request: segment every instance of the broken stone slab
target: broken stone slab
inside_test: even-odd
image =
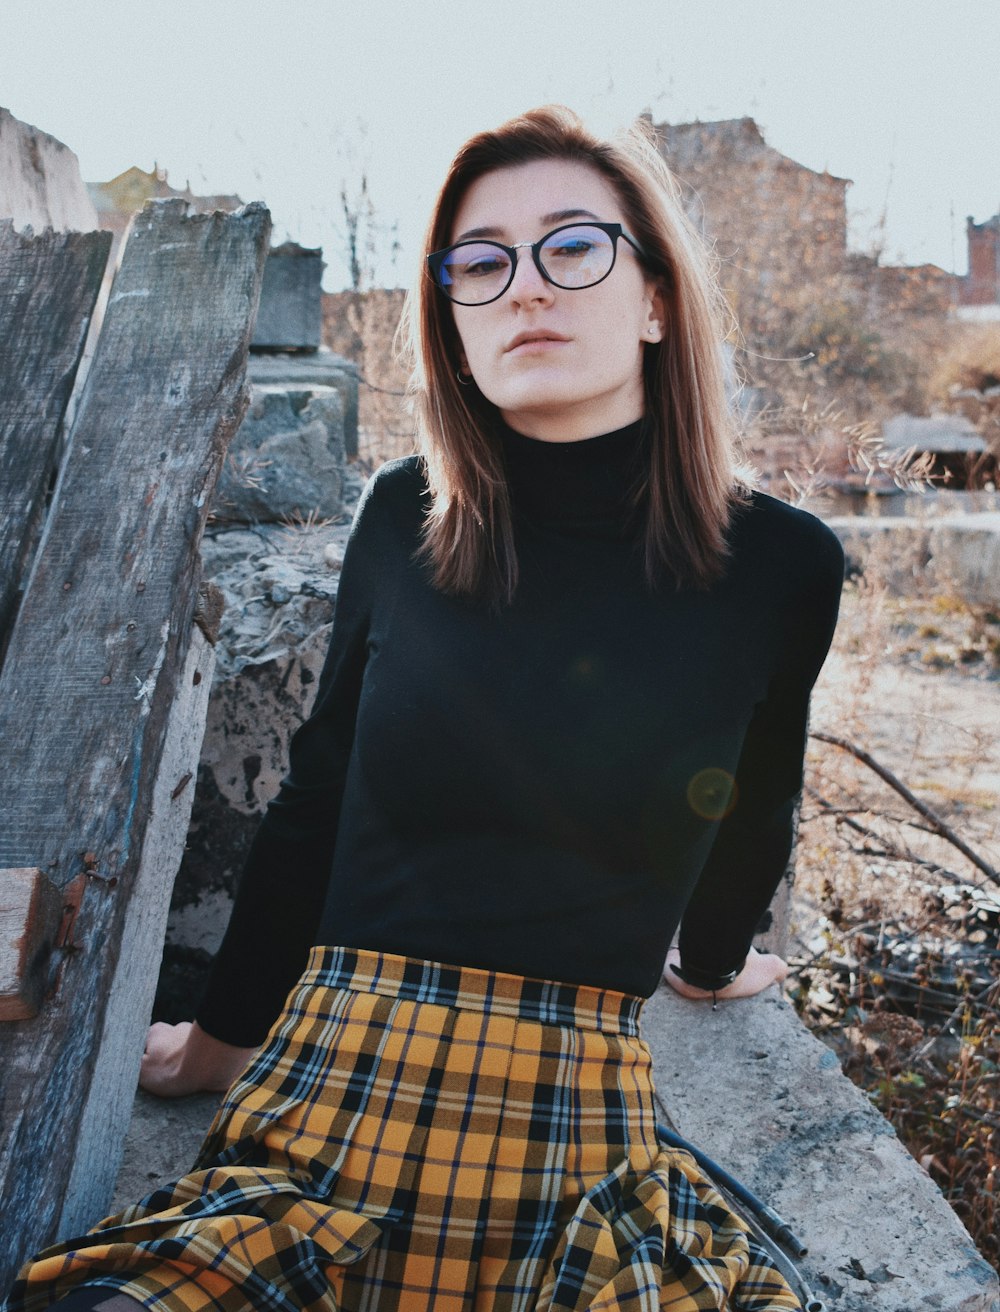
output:
[[[265,265],[257,320],[251,346],[253,351],[316,351],[321,343],[321,283],[324,266],[321,249],[305,248],[292,241],[270,249]]]
[[[826,520],[844,545],[850,567],[883,578],[892,591],[900,595],[912,594],[915,587],[928,586],[956,594],[967,602],[990,605],[1000,601],[1000,511],[965,515],[942,515],[935,518],[838,516]]]
[[[344,439],[345,453],[350,459],[358,455],[358,396],[359,378],[357,364],[326,349],[322,348],[313,354],[251,354],[248,365],[248,377],[252,383],[262,385],[282,384],[293,390],[307,390],[315,386],[333,388],[340,395],[343,407]]]
[[[812,1035],[774,989],[753,999],[719,1003],[718,1009],[683,999],[664,986],[644,1007],[643,1032],[652,1053],[659,1103],[667,1121],[778,1212],[810,1250],[799,1265],[809,1285],[833,1312],[999,1312],[998,1276],[982,1257],[937,1186],[908,1153],[889,1124],[841,1071],[836,1054]]]
[[[316,385],[296,391],[280,384],[254,385],[250,408],[231,445],[217,487],[213,509],[215,520],[252,523],[331,518],[341,513],[344,463],[343,406],[339,393],[332,388]]]

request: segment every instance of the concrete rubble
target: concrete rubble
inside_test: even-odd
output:
[[[358,368],[355,363],[331,351],[322,348],[313,353],[291,352],[251,354],[248,365],[248,377],[253,385],[268,386],[283,385],[293,393],[318,388],[332,388],[340,395],[343,411],[344,451],[348,459],[358,455]]]
[[[250,407],[230,447],[216,489],[213,514],[217,520],[257,523],[297,519],[326,519],[338,515],[342,508],[342,472],[344,464],[344,419],[342,399],[336,389],[315,384],[297,391],[283,384],[255,384]]]

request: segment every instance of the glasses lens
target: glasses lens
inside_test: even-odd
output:
[[[439,284],[450,298],[464,304],[475,304],[487,302],[499,296],[505,288],[510,278],[511,258],[505,249],[491,242],[467,242],[451,248],[440,263],[438,276]]]
[[[588,225],[576,225],[559,229],[547,238],[540,253],[541,263],[547,277],[558,286],[566,288],[579,288],[588,286],[601,280],[608,274],[614,262],[615,250],[613,239],[601,229]]]

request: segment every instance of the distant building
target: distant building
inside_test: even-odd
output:
[[[962,317],[975,318],[1000,319],[1000,213],[980,224],[975,223],[972,217],[968,217],[966,228],[968,248],[969,271],[965,278],[959,279],[958,300]]]
[[[720,280],[747,334],[766,334],[776,304],[788,305],[809,285],[844,272],[847,262],[846,195],[850,180],[810,169],[769,146],[754,119],[654,125],[664,158],[681,181],[685,207],[690,218],[712,244],[720,261]]]
[[[148,173],[134,165],[108,182],[88,183],[87,189],[96,211],[100,228],[114,233],[112,255],[116,251],[133,215],[142,209],[148,199],[178,197],[184,199],[197,213],[208,213],[218,210],[230,211],[239,208],[244,202],[236,195],[197,196],[191,190],[188,183],[182,191],[169,186],[167,171],[154,164],[153,170]]]

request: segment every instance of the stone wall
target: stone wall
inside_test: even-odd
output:
[[[665,160],[683,184],[683,199],[690,218],[712,244],[721,263],[720,280],[746,335],[765,336],[772,326],[774,308],[796,299],[803,286],[843,273],[846,261],[846,180],[806,168],[768,145],[753,118],[735,120],[654,125]]]

